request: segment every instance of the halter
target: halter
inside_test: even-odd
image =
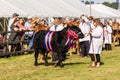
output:
[[[67,33],[67,41],[65,45],[69,45],[68,46],[73,48],[74,47],[73,43],[74,39],[78,39],[78,34],[77,34],[73,31],[72,30],[68,30]]]

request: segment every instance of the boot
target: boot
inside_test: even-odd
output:
[[[96,67],[99,68],[100,66],[100,62],[97,62]]]
[[[95,67],[95,62],[93,61],[91,65],[91,67]]]
[[[109,44],[106,44],[106,50],[109,50]]]
[[[111,44],[109,44],[109,50],[112,50]]]

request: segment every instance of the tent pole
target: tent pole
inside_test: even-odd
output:
[[[91,0],[90,1],[90,16],[92,16],[91,13],[92,15],[91,8]]]
[[[51,26],[51,21],[49,16],[48,19],[48,26]]]

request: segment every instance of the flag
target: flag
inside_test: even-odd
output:
[[[91,4],[94,4],[94,0],[91,0]]]
[[[82,3],[84,3],[84,0],[81,0]]]

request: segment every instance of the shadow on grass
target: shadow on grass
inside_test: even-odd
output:
[[[67,65],[73,65],[84,64],[88,64],[84,62],[77,62],[75,63],[64,63],[65,67]]]
[[[115,46],[115,47],[120,46],[120,44],[116,45]]]
[[[69,66],[75,65],[73,66],[83,64],[87,64],[89,63],[81,62],[77,62],[75,63],[63,63],[64,66],[68,66],[71,65]],[[53,66],[57,63],[48,63],[48,66]],[[45,64],[43,61],[42,63],[38,63],[38,66],[42,65],[46,65]],[[102,65],[106,64],[102,62],[100,64]]]
[[[75,65],[84,64],[88,64],[84,62],[77,62],[75,63],[64,63],[63,62],[64,66],[71,65]],[[52,66],[56,64],[58,62],[53,63],[49,62],[48,65],[49,66],[51,66],[52,64]],[[38,67],[40,65],[45,65],[45,63],[43,61],[42,63],[38,63]]]
[[[100,62],[101,65],[104,65],[106,63]]]

